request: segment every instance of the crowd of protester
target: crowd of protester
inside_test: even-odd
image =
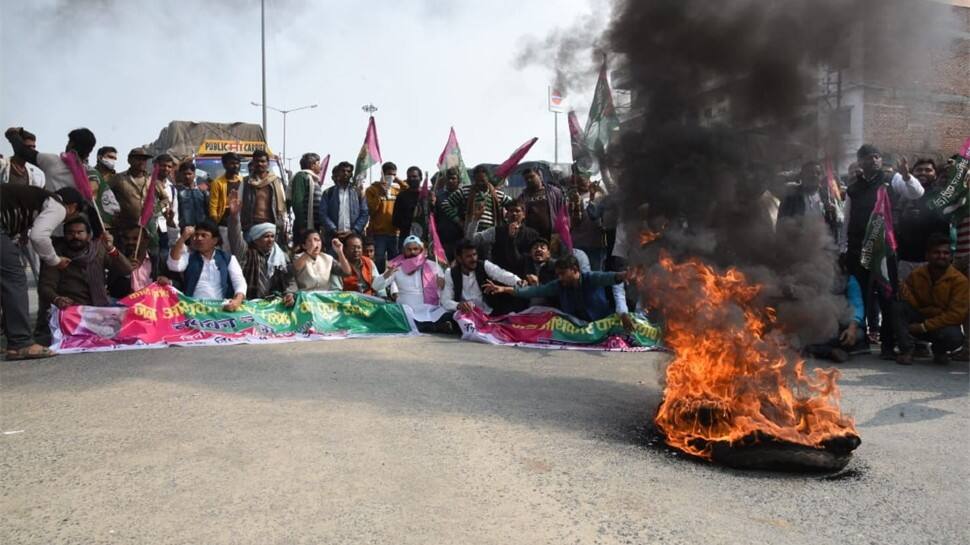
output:
[[[0,241],[2,245],[2,307],[7,359],[51,357],[50,306],[108,305],[155,282],[174,286],[191,297],[223,301],[224,310],[235,311],[248,299],[277,299],[291,307],[298,291],[327,290],[352,291],[408,305],[420,332],[458,333],[455,311],[501,315],[539,305],[555,307],[581,320],[597,320],[617,313],[627,329],[638,300],[624,286],[628,244],[623,229],[618,229],[616,196],[578,170],[553,184],[537,169],[524,170],[525,188],[516,198],[506,193],[484,165],[473,168],[469,185],[455,168],[441,173],[429,187],[426,173],[412,165],[400,180],[396,164],[383,163],[379,179],[363,188],[354,182],[354,166],[344,161],[331,168],[332,185],[326,184],[319,154],[303,154],[299,171],[286,181],[271,172],[267,153],[257,150],[248,158],[248,176],[240,175],[244,158],[231,152],[222,156],[224,173],[214,180],[198,178],[192,159],[152,154],[142,147],[129,151],[127,171],[117,172],[118,150],[109,146],[96,149],[93,168],[88,166],[97,141],[87,128],[70,131],[65,154],[38,153],[35,136],[19,127],[5,131],[15,154],[0,165]],[[967,214],[932,211],[926,204],[943,167],[926,158],[885,169],[878,148],[863,145],[850,172],[844,201],[834,198],[818,163],[807,163],[778,209],[778,218],[825,222],[840,247],[846,297],[855,311],[843,324],[837,340],[807,348],[812,354],[842,362],[880,342],[882,356],[908,365],[928,345],[938,363],[967,356],[965,342],[968,302],[967,258],[970,253]],[[878,285],[860,261],[867,224],[881,186],[891,192],[899,260],[889,260],[891,287]],[[35,324],[29,323],[27,266],[36,273],[39,311]],[[80,193],[70,166],[71,156],[86,167],[91,199]],[[440,260],[431,246],[433,224],[445,255]]]

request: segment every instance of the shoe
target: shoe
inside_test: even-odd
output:
[[[913,357],[912,352],[904,352],[899,354],[896,358],[896,363],[900,365],[911,366],[913,363]]]
[[[950,362],[950,358],[949,353],[943,352],[933,354],[933,363],[939,365],[948,365]]]
[[[831,360],[837,363],[844,363],[849,360],[849,354],[844,350],[840,348],[836,348],[831,351],[830,356]]]
[[[928,344],[918,342],[915,346],[914,352],[913,354],[914,358],[929,358],[931,355]]]
[[[895,353],[891,350],[881,350],[879,357],[880,359],[886,361],[896,361],[897,357]]]

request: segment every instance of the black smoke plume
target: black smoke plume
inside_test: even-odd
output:
[[[622,218],[631,240],[636,240],[641,230],[667,228],[662,238],[637,253],[633,261],[651,268],[661,248],[679,259],[697,257],[718,268],[734,266],[762,285],[763,305],[776,307],[779,327],[803,342],[821,340],[836,334],[837,319],[847,314],[847,303],[838,293],[837,246],[822,222],[783,220],[772,226],[769,191],[783,198],[782,172],[796,169],[801,161],[819,158],[826,143],[816,130],[813,106],[820,66],[844,66],[854,39],[870,45],[870,58],[904,74],[918,54],[923,35],[940,29],[925,28],[939,17],[919,18],[928,8],[926,2],[851,0],[623,0],[616,3],[605,43],[612,57],[614,84],[631,91],[631,113],[608,151],[607,162],[619,187]]]

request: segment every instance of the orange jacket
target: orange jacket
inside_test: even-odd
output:
[[[929,271],[929,267],[924,265],[914,271],[908,276],[901,289],[901,297],[921,313],[925,318],[923,324],[928,332],[947,326],[958,326],[966,322],[970,308],[970,280],[951,265],[939,279],[934,283]]]
[[[390,185],[386,194],[380,182],[373,183],[365,192],[365,196],[368,207],[370,220],[368,233],[372,235],[397,235],[398,231],[392,220],[394,207],[400,187],[396,181]]]

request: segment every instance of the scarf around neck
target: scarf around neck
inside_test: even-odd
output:
[[[390,265],[399,267],[402,272],[407,275],[413,274],[420,268],[422,277],[422,287],[425,304],[436,306],[439,305],[439,296],[437,286],[437,277],[436,270],[437,266],[433,263],[428,261],[426,253],[422,252],[420,255],[410,258],[404,258],[402,254],[389,261]]]

